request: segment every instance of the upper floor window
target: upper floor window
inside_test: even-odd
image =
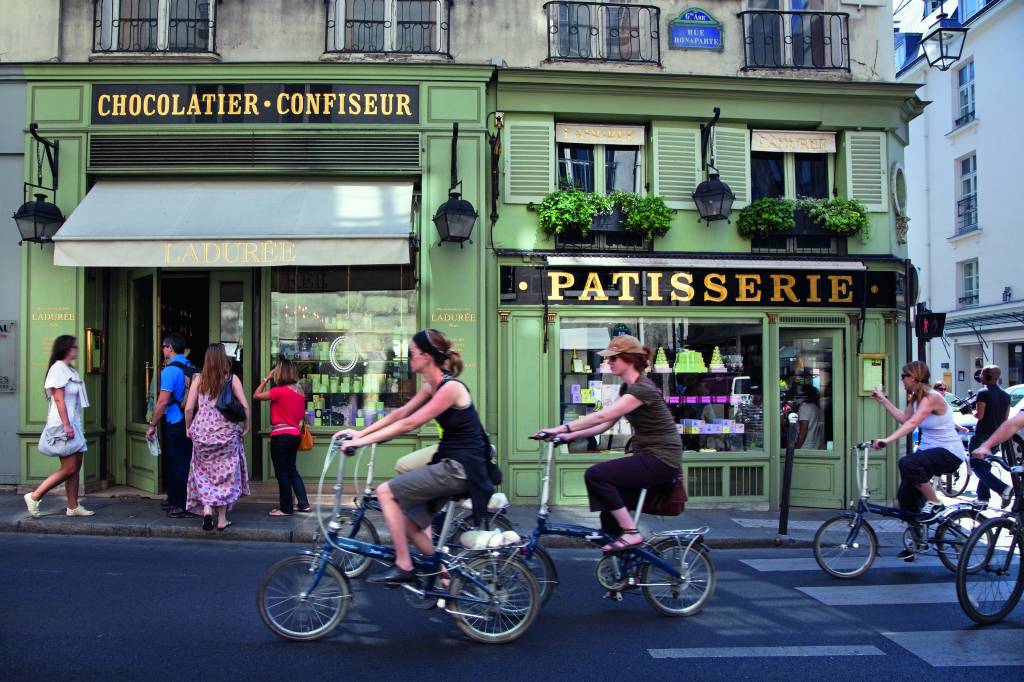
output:
[[[960,21],[965,22],[977,13],[987,5],[992,3],[994,0],[961,0],[958,4],[958,12]]]
[[[740,13],[745,49],[745,68],[849,70],[849,48],[848,15],[829,11],[831,3],[826,0],[747,0],[746,10]]]
[[[214,0],[94,0],[94,52],[215,52],[215,22],[216,4]]]
[[[446,0],[328,0],[325,45],[325,52],[439,54],[450,55],[450,3]]]
[[[577,189],[593,193],[599,188],[607,194],[617,191],[640,192],[642,187],[642,155],[640,146],[598,145],[557,143],[558,184],[561,189]]]
[[[967,63],[956,72],[957,82],[957,117],[954,123],[954,127],[959,127],[975,119],[975,83],[974,76],[975,68],[973,60]]]
[[[660,41],[659,36],[660,10],[654,6],[604,2],[582,2],[556,1],[545,3],[548,28],[548,59],[554,59],[660,63]]]
[[[958,285],[959,289],[958,306],[963,307],[976,305],[979,303],[980,291],[980,271],[978,258],[958,263],[958,267],[959,281]]]
[[[978,187],[976,154],[972,154],[958,161],[959,185],[959,197],[957,203],[957,225],[956,234],[961,234],[972,231],[978,228],[978,212],[977,193]]]

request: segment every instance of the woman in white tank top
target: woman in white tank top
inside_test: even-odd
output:
[[[931,502],[931,508],[921,513],[920,522],[928,522],[944,508],[931,484],[931,477],[955,472],[965,459],[966,455],[949,406],[940,393],[931,388],[929,370],[925,362],[915,361],[903,366],[901,378],[908,395],[908,406],[901,410],[876,389],[871,397],[880,403],[901,425],[889,436],[872,442],[878,450],[911,434],[915,428],[920,428],[921,442],[918,450],[901,458],[899,462],[901,481],[897,496],[901,509],[914,512],[921,510],[925,500]]]

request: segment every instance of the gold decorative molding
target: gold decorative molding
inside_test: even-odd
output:
[[[773,313],[769,313],[768,312],[767,317],[769,324],[777,324],[778,322],[778,314]]]
[[[557,317],[557,313],[555,312],[548,312],[547,315],[547,324],[552,324],[556,321]]]
[[[883,316],[884,321],[888,324],[894,324],[898,322],[899,316],[897,313],[893,313],[889,312],[890,313],[884,313]]]
[[[503,324],[507,324],[509,320],[511,312],[510,310],[498,310],[499,323]]]

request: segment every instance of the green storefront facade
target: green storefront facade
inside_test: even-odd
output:
[[[64,242],[64,261],[79,259],[81,266],[55,265],[55,246],[22,249],[21,414],[19,451],[23,484],[35,483],[50,473],[53,462],[36,451],[37,435],[47,415],[41,389],[51,342],[59,334],[77,335],[92,405],[86,412],[88,447],[84,476],[88,485],[126,485],[150,492],[162,491],[160,461],[150,455],[144,434],[160,364],[160,336],[178,330],[189,336],[190,358],[201,363],[206,342],[224,341],[248,390],[253,389],[280,351],[299,362],[318,445],[299,464],[306,478],[318,476],[330,434],[342,424],[368,423],[416,390],[405,369],[405,343],[418,326],[428,323],[457,337],[468,359],[466,377],[486,411],[486,365],[475,360],[487,345],[486,328],[477,324],[487,303],[482,288],[465,283],[484,281],[486,266],[483,243],[439,246],[431,216],[448,195],[453,123],[459,123],[458,164],[464,198],[484,206],[486,85],[492,69],[442,66],[280,65],[106,65],[31,66],[25,148],[33,150],[27,122],[37,122],[41,134],[61,144],[57,204],[73,224],[77,206],[91,194],[89,214],[107,242]],[[339,226],[392,221],[405,231],[380,264],[372,240],[326,234],[324,243],[290,243],[294,228],[256,238],[235,217],[247,214],[237,197],[258,201],[263,191],[299,198],[292,205],[272,206],[283,224],[304,219],[303,191],[318,186]],[[194,212],[207,231],[182,242],[158,233],[110,239],[122,226],[156,224],[190,201],[195,187],[214,198]],[[264,403],[246,441],[250,475],[257,480],[274,480],[269,457],[269,411]],[[426,428],[418,435],[401,438],[380,449],[378,469],[387,472],[396,458],[437,438],[436,429]],[[36,167],[26,160],[26,179],[34,179]],[[202,223],[211,213],[222,217],[218,224]],[[396,197],[366,204],[365,197]]]
[[[467,379],[506,469],[504,489],[515,502],[532,502],[539,493],[536,446],[526,438],[534,430],[586,412],[610,397],[614,384],[592,354],[615,333],[634,333],[660,350],[655,377],[681,424],[691,498],[695,504],[775,508],[781,488],[783,410],[800,410],[802,385],[813,386],[819,397],[815,446],[797,452],[792,501],[808,506],[843,507],[856,490],[850,444],[889,431],[883,412],[862,393],[866,372],[894,388],[905,356],[905,245],[898,240],[888,178],[902,158],[903,132],[915,110],[912,87],[888,84],[421,65],[38,65],[28,69],[28,120],[61,144],[59,206],[68,216],[91,190],[115,194],[127,182],[169,187],[188,181],[211,189],[280,183],[402,185],[412,189],[408,264],[374,264],[372,247],[345,266],[282,264],[270,258],[241,264],[180,253],[160,267],[125,245],[120,266],[55,266],[53,246],[22,249],[21,462],[23,484],[43,479],[53,464],[34,448],[46,411],[41,388],[50,341],[67,332],[96,347],[87,381],[93,405],[87,412],[87,480],[161,491],[159,461],[150,456],[143,435],[162,329],[202,330],[195,337],[232,343],[247,388],[267,373],[274,353],[285,352],[303,363],[318,448],[300,461],[304,476],[319,474],[327,432],[396,406],[414,387],[403,373],[401,345],[416,327],[432,326],[452,335],[467,361]],[[539,230],[536,205],[570,173],[596,187],[617,187],[624,167],[635,190],[662,195],[675,211],[670,232],[645,245],[620,234],[557,242]],[[860,198],[871,210],[870,237],[835,239],[813,235],[757,245],[737,234],[735,216],[775,171],[779,194],[795,197],[805,171],[831,194]],[[722,109],[711,146],[722,177],[738,195],[732,222],[700,223],[689,195],[702,178],[700,125]],[[439,245],[431,217],[448,192],[452,125],[457,122],[461,192],[482,215],[471,243]],[[309,94],[385,92],[415,92],[405,121],[359,116],[311,119]],[[583,471],[592,463],[620,455],[628,432],[558,454],[553,502],[584,505]],[[252,476],[270,481],[267,409],[246,442]],[[236,112],[188,113],[189,95],[241,93]],[[880,498],[895,496],[897,448],[871,467],[872,486]],[[437,438],[433,428],[384,446],[377,472],[387,472],[395,458]],[[100,121],[100,94],[156,94],[148,100],[101,102],[115,122]],[[245,118],[248,92],[258,93],[260,114]],[[226,224],[212,242],[244,233],[244,226]],[[497,170],[497,197],[491,192],[491,169]]]

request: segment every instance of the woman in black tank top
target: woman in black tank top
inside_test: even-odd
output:
[[[474,515],[486,507],[494,488],[488,469],[490,446],[468,388],[455,378],[463,370],[461,357],[444,334],[429,328],[417,333],[409,345],[409,367],[423,378],[423,387],[408,403],[362,431],[342,430],[336,436],[353,436],[345,447],[354,448],[386,441],[403,434],[413,432],[435,418],[444,431],[436,453],[428,466],[408,472],[378,486],[376,493],[395,547],[396,563],[389,571],[369,578],[369,582],[392,583],[415,581],[407,539],[411,539],[422,554],[431,554],[434,550],[429,528],[433,516],[448,498],[455,496],[469,496],[473,502]]]

